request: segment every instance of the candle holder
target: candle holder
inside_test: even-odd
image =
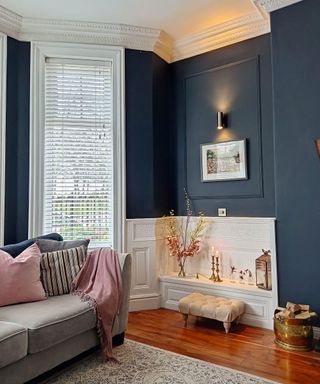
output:
[[[219,260],[217,256],[216,257],[216,278],[215,282],[220,282],[224,281],[220,278],[219,273],[220,269],[219,271]]]
[[[215,267],[214,255],[212,255],[211,263],[212,265],[211,267],[212,273],[209,279],[213,281],[214,282],[216,282]]]

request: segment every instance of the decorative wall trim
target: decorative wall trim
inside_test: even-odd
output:
[[[270,32],[270,24],[268,12],[293,4],[303,0],[251,0],[256,9],[251,13],[210,28],[189,35],[175,41],[167,34],[159,29],[120,24],[59,20],[50,20],[24,17],[0,5],[0,31],[19,40],[28,41],[52,41],[108,45],[113,45],[140,50],[153,51],[169,63],[210,51]]]
[[[39,41],[58,42],[81,43],[89,44],[110,45],[140,50],[153,51],[168,62],[170,62],[172,43],[171,37],[159,29],[150,28],[121,24],[75,21],[47,19],[42,19],[23,17],[0,5],[0,31],[16,39],[24,41]]]
[[[298,2],[303,1],[301,0],[254,0],[255,4],[256,3],[265,9],[267,12],[271,12],[284,7],[289,6]]]
[[[129,310],[130,312],[134,311],[138,311],[156,309],[160,308],[160,304],[161,298],[160,294],[145,294],[141,295],[131,295],[130,297]]]
[[[4,218],[5,196],[5,153],[6,131],[6,90],[7,48],[7,38],[5,35],[0,33],[0,245],[2,245],[4,240]]]
[[[22,17],[14,12],[0,5],[0,32],[4,32],[3,33],[16,39],[19,39],[19,35],[21,30],[22,24]]]
[[[129,48],[156,52],[161,57],[166,60],[170,60],[170,41],[168,36],[158,29],[140,27],[121,24],[67,21],[39,19],[23,18],[19,39],[24,40],[53,41],[107,45],[120,46],[125,48]]]
[[[250,14],[221,24],[184,37],[175,41],[174,44],[171,61],[176,61],[203,53],[229,45],[270,32],[270,23],[269,16],[260,7],[256,6],[256,11]]]
[[[178,40],[174,42],[170,36],[160,29],[148,28],[119,24],[56,20],[25,18],[0,5],[0,28],[2,32],[19,40],[28,41],[40,41],[80,43],[107,45],[113,45],[140,50],[152,51],[156,53],[167,62],[175,61],[225,46],[266,33],[270,32],[270,25],[268,16],[260,6],[256,5],[256,10],[250,14],[204,30]]]
[[[127,237],[126,249],[132,254],[132,276],[131,283],[130,310],[134,311],[160,308],[160,292],[158,275],[158,261],[157,259],[158,249],[165,241],[159,236],[162,219],[150,218],[152,219],[130,219],[126,221],[127,227],[126,231]]]

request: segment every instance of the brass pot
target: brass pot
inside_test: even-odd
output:
[[[297,351],[307,351],[312,350],[313,334],[312,319],[294,319],[290,318],[281,320],[274,317],[274,323],[275,343],[281,347],[288,350]]]

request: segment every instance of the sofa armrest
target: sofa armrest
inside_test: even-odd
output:
[[[132,258],[131,254],[125,253],[121,253],[118,255],[121,269],[122,281],[122,288],[123,294],[122,299],[122,303],[120,307],[118,319],[119,319],[119,333],[124,332],[126,329],[128,320],[129,304],[130,297],[131,281],[131,276]]]

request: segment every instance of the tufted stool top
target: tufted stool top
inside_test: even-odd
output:
[[[182,314],[199,316],[216,320],[228,323],[230,323],[239,317],[244,313],[245,308],[245,304],[240,300],[233,299],[229,299],[208,295],[204,295],[200,293],[193,293],[179,300],[179,310]]]

